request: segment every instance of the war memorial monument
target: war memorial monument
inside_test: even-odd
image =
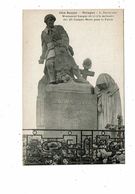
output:
[[[45,27],[41,34],[41,40],[42,52],[39,60],[39,64],[45,64],[44,70],[44,74],[38,83],[38,92],[36,102],[36,129],[31,130],[31,135],[24,135],[24,164],[29,165],[36,164],[40,165],[51,164],[101,164],[124,163],[124,127],[122,123],[121,101],[120,99],[119,88],[111,76],[103,72],[98,77],[95,88],[87,79],[88,76],[94,76],[96,72],[90,71],[92,63],[91,59],[87,58],[83,61],[83,69],[79,69],[79,67],[74,59],[74,50],[69,43],[70,38],[62,25],[54,25],[56,18],[53,14],[49,14],[44,17]]]

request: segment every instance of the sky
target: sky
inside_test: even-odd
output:
[[[122,104],[122,109],[124,113],[124,94],[124,76],[123,78],[124,70],[124,61],[123,52],[124,54],[123,46],[123,10],[73,10],[78,14],[67,13],[72,10],[65,10],[65,14],[62,14],[60,10],[24,10],[23,13],[23,72],[23,128],[36,128],[36,102],[38,81],[42,78],[43,74],[44,64],[38,64],[38,61],[41,54],[41,40],[40,36],[42,31],[46,26],[44,22],[44,16],[50,13],[55,15],[56,19],[55,25],[62,25],[67,32],[70,40],[70,44],[73,48],[74,52],[74,59],[81,69],[84,58],[90,58],[92,61],[92,66],[91,70],[95,72],[95,76],[87,79],[94,87],[98,76],[102,73],[107,73],[111,75],[120,88],[120,92]],[[95,14],[91,14],[92,17],[86,17],[94,19],[92,20],[82,21],[74,20],[75,17],[70,17],[76,15],[78,16],[75,18],[81,18],[84,16],[91,16],[88,12],[95,12]],[[112,15],[113,20],[109,21],[105,20],[101,21],[101,17],[102,18],[109,16]],[[94,18],[100,18],[100,20],[95,21]],[[107,13],[111,11],[116,13],[114,14]],[[69,20],[68,18],[65,22],[63,18],[67,18],[68,15]],[[65,15],[66,17],[62,17]]]

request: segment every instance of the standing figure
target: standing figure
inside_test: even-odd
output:
[[[121,107],[121,103],[119,89],[117,85],[111,76],[106,73],[102,73],[104,74],[100,74],[96,82],[96,92],[98,96],[98,127],[101,131],[103,128],[103,131],[108,124],[114,125],[118,125],[118,117],[122,115]]]
[[[45,59],[45,64],[44,73],[47,78],[47,82],[52,84],[61,82],[65,82],[69,80],[70,78],[74,78],[74,74],[80,82],[86,82],[82,77],[80,73],[79,68],[75,62],[75,61],[72,55],[74,54],[72,47],[69,44],[69,38],[67,33],[64,28],[60,25],[54,25],[54,23],[56,19],[54,15],[50,14],[49,14],[45,16],[44,21],[45,22],[47,26],[46,27],[42,32],[41,36],[42,48],[42,53],[40,57],[39,62],[41,64],[43,64]]]

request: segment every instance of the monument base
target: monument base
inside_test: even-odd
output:
[[[92,130],[97,129],[97,98],[95,94],[93,94],[93,88],[89,83],[85,83],[85,84],[73,82],[65,83],[54,85],[48,85],[44,87],[43,86],[44,83],[40,80],[38,89],[39,88],[37,100],[37,128],[40,129],[70,129],[88,129]]]

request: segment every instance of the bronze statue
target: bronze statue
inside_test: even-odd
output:
[[[47,85],[48,83],[52,84],[66,82],[70,80],[72,80],[76,81],[74,74],[77,78],[77,81],[86,83],[87,81],[82,77],[80,73],[79,68],[74,59],[73,56],[74,53],[72,48],[69,44],[69,38],[67,33],[64,28],[60,25],[54,25],[54,23],[56,19],[54,15],[50,14],[49,14],[45,16],[44,21],[45,22],[47,26],[46,27],[42,32],[41,36],[42,48],[42,53],[39,60],[39,64],[43,64],[45,60],[45,65],[44,72]]]

